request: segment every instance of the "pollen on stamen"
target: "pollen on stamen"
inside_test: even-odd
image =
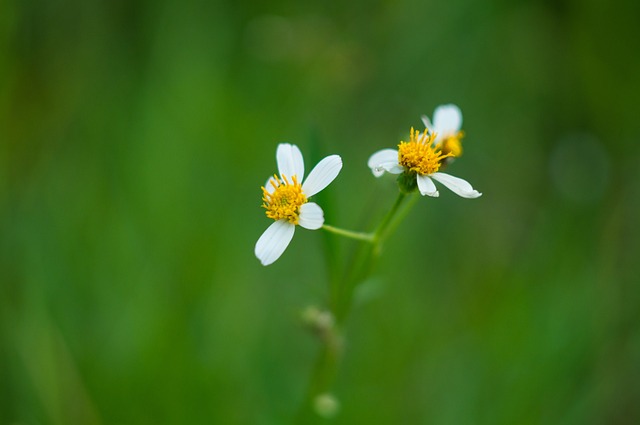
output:
[[[461,141],[464,136],[464,131],[458,131],[458,132],[447,137],[437,144],[441,149],[444,154],[450,154],[454,157],[460,157],[463,151]]]
[[[285,219],[291,223],[297,225],[299,221],[300,207],[308,201],[302,190],[302,188],[295,175],[290,177],[290,181],[284,174],[281,179],[275,174],[273,178],[268,181],[274,189],[271,192],[262,186],[263,195],[262,200],[263,202],[262,207],[266,209],[266,216],[275,220]]]
[[[398,147],[398,161],[407,171],[423,175],[429,175],[439,170],[443,159],[454,155],[450,153],[443,153],[439,146],[434,147],[433,144],[436,134],[434,133],[429,134],[426,132],[421,133],[411,128],[410,137],[410,142],[401,141]]]

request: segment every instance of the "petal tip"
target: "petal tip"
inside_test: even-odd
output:
[[[285,220],[278,220],[273,223],[265,230],[256,243],[254,253],[263,266],[269,265],[276,261],[283,253],[289,244],[294,234],[295,226],[290,224]]]
[[[378,165],[378,166],[371,167],[372,174],[376,177],[378,178],[382,176],[385,172],[384,168]]]
[[[439,197],[439,191],[434,191],[436,192],[424,192],[420,194],[423,196],[428,196],[436,198]]]

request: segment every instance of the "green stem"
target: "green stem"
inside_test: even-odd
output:
[[[413,199],[401,209],[404,201],[407,197],[405,193],[400,193],[394,204],[382,220],[373,233],[354,232],[328,225],[323,225],[323,229],[338,235],[368,243],[360,247],[350,264],[350,269],[346,272],[341,284],[336,287],[336,296],[331,304],[331,309],[336,321],[335,327],[322,340],[323,344],[319,353],[306,396],[302,408],[297,417],[297,422],[302,424],[315,423],[321,420],[313,410],[313,401],[316,396],[330,390],[336,377],[339,365],[343,352],[343,336],[341,329],[352,307],[354,293],[358,285],[368,277],[373,270],[381,251],[383,242],[389,237],[405,217],[417,198]]]
[[[371,245],[361,247],[351,264],[352,268],[346,275],[342,283],[339,293],[339,298],[336,303],[334,308],[334,312],[337,322],[341,324],[345,321],[352,306],[352,302],[355,290],[359,284],[365,280],[372,272],[380,255],[383,243],[390,234],[393,229],[399,224],[399,220],[394,220],[403,202],[407,197],[405,193],[400,193],[394,204],[374,231]],[[402,218],[407,215],[408,207],[402,210]]]
[[[295,423],[303,425],[310,425],[324,423],[314,408],[315,398],[319,395],[330,391],[337,374],[339,364],[342,356],[343,344],[341,333],[338,328],[332,328],[329,333],[322,338],[322,345],[311,376],[310,384],[300,409],[297,413]]]
[[[373,242],[375,234],[360,232],[356,232],[324,224],[322,227],[325,230],[329,232],[349,238],[369,242]]]
[[[378,244],[382,242],[383,238],[385,236],[385,231],[401,205],[407,195],[401,192],[390,210],[384,218],[376,229],[374,233],[374,244]]]
[[[386,240],[396,229],[400,223],[404,220],[411,209],[415,203],[420,197],[416,195],[412,195],[409,199],[404,205],[397,213],[389,223],[383,234],[381,234],[381,240]]]

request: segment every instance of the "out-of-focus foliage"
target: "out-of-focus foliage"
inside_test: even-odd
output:
[[[0,424],[279,424],[291,422],[303,398],[318,342],[298,325],[298,310],[327,299],[321,233],[299,229],[290,247],[276,264],[264,269],[253,256],[253,244],[269,223],[260,207],[260,186],[275,170],[276,143],[286,140],[300,145],[309,167],[325,154],[340,153],[346,168],[322,196],[329,222],[363,231],[394,202],[394,179],[374,179],[365,165],[370,153],[394,145],[439,104],[454,102],[464,111],[465,153],[449,170],[485,193],[479,200],[464,200],[443,189],[439,199],[422,199],[389,241],[375,279],[367,283],[347,329],[347,351],[335,392],[343,408],[335,424],[627,424],[640,422],[640,266],[640,121],[637,117],[640,67],[637,1],[488,1],[426,2],[411,0],[368,2],[53,1],[7,0],[0,3]],[[355,244],[340,241],[342,259]]]

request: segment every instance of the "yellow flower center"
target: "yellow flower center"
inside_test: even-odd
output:
[[[410,142],[401,141],[398,147],[398,160],[400,165],[410,172],[414,172],[421,175],[429,175],[438,171],[441,165],[441,160],[454,155],[451,153],[443,153],[439,146],[433,147],[433,141],[436,135],[432,134],[421,133],[411,128],[410,137]]]
[[[460,131],[452,135],[439,142],[437,146],[441,148],[441,149],[444,154],[450,154],[454,157],[459,157],[462,153],[463,150],[461,144],[461,140],[464,136],[464,131]]]
[[[297,180],[297,176],[292,176],[290,182],[284,174],[281,179],[275,174],[273,178],[269,182],[274,189],[271,193],[264,187],[261,188],[263,192],[263,206],[266,210],[267,217],[275,220],[286,219],[292,224],[297,225],[299,221],[300,207],[307,202],[307,197],[303,194],[301,185]]]

